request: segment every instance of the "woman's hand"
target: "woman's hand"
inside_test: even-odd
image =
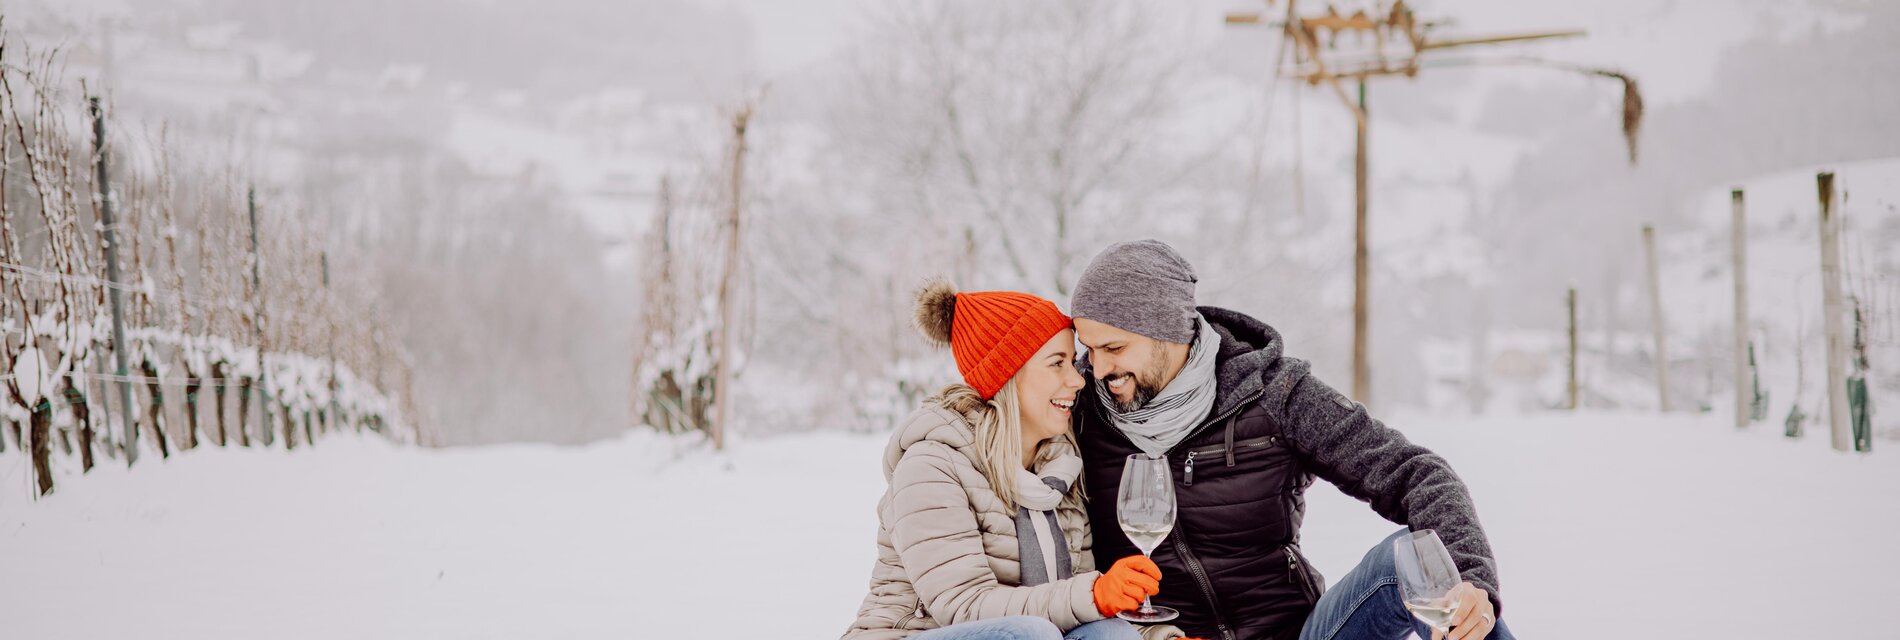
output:
[[[1433,631],[1433,640],[1483,640],[1496,625],[1496,617],[1494,609],[1487,592],[1467,581],[1453,588],[1449,594],[1457,603],[1453,619],[1447,632]]]
[[[1105,617],[1113,617],[1118,613],[1138,608],[1146,597],[1158,594],[1161,573],[1157,565],[1145,556],[1135,555],[1120,559],[1107,571],[1097,578],[1092,590],[1096,609]]]

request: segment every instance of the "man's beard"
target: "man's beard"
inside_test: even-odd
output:
[[[1160,379],[1166,365],[1166,355],[1158,348],[1148,367],[1139,372],[1127,372],[1108,377],[1101,382],[1105,384],[1116,379],[1131,378],[1135,387],[1132,399],[1124,403],[1116,394],[1109,394],[1119,412],[1126,413],[1138,410],[1159,394],[1162,389]]]

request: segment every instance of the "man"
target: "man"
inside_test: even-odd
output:
[[[1125,458],[1134,454],[1166,455],[1173,470],[1178,507],[1176,525],[1152,556],[1165,574],[1155,604],[1181,611],[1174,623],[1191,635],[1212,640],[1344,640],[1401,638],[1409,634],[1467,640],[1512,638],[1495,616],[1500,609],[1494,560],[1466,487],[1443,459],[1368,416],[1365,409],[1311,375],[1307,362],[1283,355],[1284,343],[1274,328],[1239,312],[1194,304],[1195,271],[1176,251],[1159,241],[1148,240],[1111,245],[1093,260],[1075,286],[1071,308],[1079,341],[1089,350],[1078,363],[1090,385],[1079,395],[1075,414],[1098,559],[1115,559],[1138,551],[1119,530],[1115,499]],[[1407,614],[1396,587],[1392,538],[1371,550],[1357,567],[1330,589],[1299,551],[1304,493],[1316,475],[1365,502],[1383,517],[1414,530],[1436,529],[1464,579],[1452,593],[1458,604],[1448,634],[1437,634]]]

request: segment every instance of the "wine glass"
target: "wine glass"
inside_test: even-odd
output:
[[[1124,534],[1149,557],[1171,531],[1175,520],[1175,496],[1170,468],[1165,457],[1153,454],[1136,454],[1127,457],[1118,496],[1118,519]],[[1150,599],[1144,598],[1142,606],[1136,611],[1119,613],[1117,617],[1134,622],[1147,623],[1163,622],[1175,619],[1180,613],[1170,608],[1153,606]]]
[[[1434,530],[1427,529],[1410,533],[1393,540],[1393,551],[1403,604],[1413,615],[1436,631],[1444,632],[1449,630],[1451,620],[1457,609],[1457,603],[1450,592],[1463,581],[1451,556]]]

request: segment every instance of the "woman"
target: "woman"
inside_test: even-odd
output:
[[[1139,640],[1180,636],[1171,625],[1138,629],[1113,615],[1134,608],[1158,590],[1159,569],[1139,554],[1118,560],[1106,573],[1093,570],[1090,533],[1076,477],[1082,468],[1070,432],[1070,408],[1085,382],[1075,368],[1072,323],[1053,303],[1032,295],[1008,292],[957,293],[948,282],[934,281],[918,293],[916,325],[934,344],[950,347],[964,383],[947,386],[895,429],[883,461],[889,486],[879,505],[879,557],[872,574],[871,589],[844,640]]]

